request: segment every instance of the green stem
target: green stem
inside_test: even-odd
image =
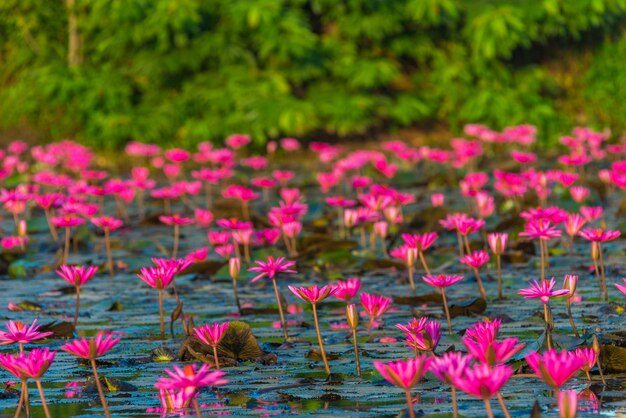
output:
[[[488,418],[493,418],[493,414],[489,399],[488,398],[484,398],[483,401],[484,401],[485,409],[487,413]]]
[[[272,278],[272,281],[276,300],[278,307],[279,314],[285,341],[288,340],[287,324],[286,323],[280,298],[275,278]]]
[[[40,379],[36,379],[36,383],[39,393],[46,418],[50,418],[51,416],[45,399],[42,385]]]
[[[511,416],[506,406],[503,398],[500,392],[498,391],[496,395],[497,395],[497,399],[502,410],[505,416],[505,418],[511,418]]]
[[[361,372],[359,354],[357,342],[357,333],[356,328],[352,329],[353,344],[355,356],[355,360],[357,375],[359,377],[361,376]]]
[[[76,295],[75,312],[74,316],[73,325],[74,329],[76,329],[79,312],[80,300],[80,286],[76,286]]]
[[[91,358],[90,360],[92,368],[94,375],[95,381],[104,411],[106,417],[109,418],[111,417],[108,407],[107,403],[99,377],[97,372],[95,358]]]
[[[412,397],[409,389],[405,391],[407,406],[410,418],[415,418],[415,415],[412,402]]]
[[[451,320],[449,310],[447,304],[447,299],[445,293],[445,288],[441,288],[443,303],[444,310],[446,317],[449,331],[449,335],[453,335],[452,334]]]
[[[324,348],[320,330],[317,312],[316,305],[314,302],[312,306],[317,337],[326,373],[329,375],[331,374],[330,368],[328,362]]]
[[[580,338],[578,331],[574,322],[571,310],[571,297],[568,296],[567,301],[567,311],[570,323],[571,326],[577,338]]]
[[[159,310],[160,322],[161,340],[165,340],[164,316],[163,309],[163,291],[162,289],[158,289]]]

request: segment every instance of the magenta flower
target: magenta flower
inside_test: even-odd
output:
[[[464,278],[460,275],[448,275],[440,274],[438,275],[434,275],[422,276],[422,278],[425,282],[431,286],[435,287],[442,288],[448,287],[458,282]]]
[[[557,399],[559,411],[559,418],[576,418],[578,411],[578,396],[576,390],[568,390],[564,391],[559,391],[557,395]]]
[[[370,319],[369,326],[370,324],[370,332],[373,327],[375,319],[379,317],[387,311],[390,307],[392,301],[391,298],[388,298],[381,295],[371,294],[365,293],[361,293],[360,298],[361,304],[366,312]]]
[[[109,216],[102,216],[100,217],[94,217],[90,219],[91,223],[103,230],[114,231],[118,229],[123,226],[123,221],[119,219]]]
[[[57,273],[60,277],[64,279],[74,287],[79,288],[92,278],[98,270],[98,266],[73,266],[61,265]]]
[[[189,395],[195,392],[198,388],[208,386],[216,386],[228,383],[228,381],[222,378],[225,372],[219,371],[210,371],[210,365],[204,364],[197,370],[195,364],[188,364],[181,368],[175,365],[173,366],[173,370],[165,369],[165,371],[169,376],[169,378],[162,377],[158,378],[155,387],[166,390],[177,389],[183,389]]]
[[[460,352],[448,351],[439,357],[436,356],[432,356],[429,371],[438,379],[443,383],[450,385],[452,385],[455,379],[462,376],[472,361],[472,357],[469,355],[465,355]]]
[[[517,345],[518,339],[516,338],[507,338],[500,342],[495,340],[491,341],[483,340],[476,341],[470,338],[467,337],[463,338],[463,343],[466,347],[469,353],[481,363],[485,363],[492,366],[499,363],[504,363],[523,348],[525,344],[521,343]]]
[[[114,333],[99,332],[95,338],[89,339],[84,338],[75,340],[62,346],[61,349],[74,355],[88,360],[92,360],[103,355],[116,345],[120,340],[120,338],[114,338]]]
[[[473,268],[478,269],[489,261],[489,256],[487,252],[483,250],[479,250],[469,254],[465,255],[464,257],[460,258],[460,262],[469,266]]]
[[[496,319],[492,321],[487,320],[475,323],[471,327],[467,329],[465,334],[465,338],[471,339],[477,342],[483,341],[486,342],[490,342],[495,341],[500,330],[501,323],[501,319]]]
[[[506,233],[490,233],[487,237],[488,243],[490,248],[493,253],[497,255],[502,254],[506,247],[509,235]]]
[[[589,381],[591,381],[590,375],[589,373],[593,368],[596,364],[597,360],[597,355],[596,351],[592,348],[577,348],[574,352],[574,354],[583,360],[583,364],[581,368],[587,375]]]
[[[308,287],[298,287],[289,285],[288,287],[291,292],[299,298],[312,304],[315,304],[325,299],[329,296],[335,293],[335,288],[331,285],[327,285],[320,288],[316,285]]]
[[[550,221],[542,219],[526,222],[524,231],[520,232],[518,236],[524,237],[528,237],[534,239],[549,240],[553,238],[561,237],[561,231],[552,226]]]
[[[19,321],[15,321],[9,320],[6,324],[7,331],[0,331],[0,346],[16,343],[20,345],[29,343],[33,341],[45,338],[53,334],[52,332],[39,332],[38,329],[39,329],[36,318],[30,326]]]
[[[554,278],[551,278],[550,281],[544,280],[540,283],[536,280],[533,280],[533,282],[529,282],[530,287],[519,290],[518,293],[526,298],[540,298],[542,303],[547,304],[551,297],[558,297],[565,296],[569,294],[569,290],[565,289],[552,290],[556,284]]]
[[[416,355],[419,351],[434,352],[437,347],[441,337],[441,333],[440,324],[436,321],[427,321],[422,330],[410,332],[406,334],[406,344],[413,349]]]
[[[615,283],[615,285],[619,291],[621,291],[625,296],[626,294],[626,278],[621,279],[623,280],[624,284]]]
[[[605,230],[598,228],[597,229],[591,228],[587,228],[579,232],[579,235],[586,239],[590,241],[596,242],[600,242],[600,243],[614,240],[618,238],[621,234],[621,232],[616,230]]]
[[[160,267],[143,267],[137,275],[140,279],[150,286],[158,290],[162,290],[168,287],[177,272],[177,268],[170,267],[166,268]]]
[[[427,249],[435,242],[438,237],[438,233],[432,232],[431,233],[419,234],[402,234],[402,238],[406,244],[410,247],[415,248],[419,251],[423,251]]]
[[[492,367],[485,363],[480,363],[470,367],[466,368],[465,373],[461,376],[454,378],[454,385],[461,390],[468,394],[484,400],[487,403],[489,399],[498,393],[511,377],[513,372],[512,368],[506,365],[498,365]]]
[[[558,352],[553,349],[550,349],[542,354],[532,353],[525,357],[529,365],[536,375],[543,380],[548,385],[556,389],[559,388],[581,370],[585,363],[585,360],[581,358],[574,353],[566,351]]]
[[[424,376],[428,370],[431,359],[426,355],[421,355],[402,361],[390,362],[386,363],[378,361],[374,361],[374,365],[378,372],[390,383],[401,388],[405,391],[406,399],[410,418],[415,418],[413,407],[412,397],[410,391]]]
[[[428,370],[431,360],[426,354],[405,360],[393,361],[386,363],[379,361],[375,361],[374,365],[376,369],[388,382],[405,390],[409,390],[415,386],[424,376]]]
[[[212,347],[215,361],[216,368],[219,369],[219,361],[217,353],[217,346],[224,337],[229,326],[228,322],[220,324],[216,322],[212,324],[207,324],[201,327],[194,328],[194,335],[202,342],[207,345]]]
[[[56,351],[50,351],[47,347],[42,349],[34,349],[27,354],[21,353],[18,356],[13,366],[23,376],[37,380],[39,380],[48,369],[53,361],[56,353]]]
[[[267,262],[260,261],[258,260],[254,262],[258,265],[247,270],[250,271],[260,273],[251,280],[252,283],[266,276],[271,279],[275,278],[276,274],[281,273],[296,273],[296,271],[291,269],[296,263],[295,261],[286,261],[284,257],[279,257],[275,260],[273,256],[268,256]]]
[[[358,278],[354,277],[353,278],[349,278],[344,281],[337,280],[337,284],[333,285],[335,290],[332,296],[344,301],[349,302],[357,293],[361,287],[361,282]]]

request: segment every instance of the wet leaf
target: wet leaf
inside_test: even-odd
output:
[[[442,296],[437,293],[429,293],[429,294],[413,296],[394,296],[393,298],[394,304],[405,305],[410,305],[415,306],[420,305],[426,303],[442,303]]]
[[[22,301],[17,304],[22,310],[29,311],[35,311],[35,312],[43,310],[43,306],[37,303],[29,301]]]
[[[483,313],[486,309],[487,305],[485,300],[481,298],[477,298],[462,302],[458,302],[450,305],[449,307],[450,317],[467,316],[471,316]]]
[[[618,373],[626,372],[626,348],[613,345],[600,345],[600,360],[599,360],[604,372],[620,372]]]
[[[120,312],[124,310],[123,305],[118,301],[114,301],[111,305],[107,310],[107,311],[114,312]]]
[[[66,339],[73,338],[74,331],[74,327],[72,323],[64,321],[60,322],[53,322],[41,325],[40,329],[38,329],[42,332],[52,332],[53,334],[47,338]]]
[[[305,354],[305,358],[310,360],[319,361],[323,361],[323,359],[321,353],[318,349],[311,349]],[[326,352],[326,356],[328,360],[336,360],[342,357],[338,354],[336,353],[332,353]]]

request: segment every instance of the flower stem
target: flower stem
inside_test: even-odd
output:
[[[503,299],[502,285],[501,264],[501,255],[497,253],[496,258],[497,271],[498,289],[498,297],[499,299]]]
[[[355,356],[355,360],[357,376],[359,377],[361,376],[361,372],[359,354],[357,342],[357,333],[356,328],[353,328],[352,330],[353,344]]]
[[[110,233],[109,228],[105,228],[104,231],[105,245],[107,256],[107,266],[111,277],[113,277],[115,272],[114,271],[114,267],[112,255],[110,237]]]
[[[546,342],[549,350],[550,348],[551,350],[551,339],[549,335],[548,315],[548,309],[547,304],[543,304],[544,312],[544,318],[545,324]]]
[[[74,316],[73,325],[74,329],[76,329],[79,312],[80,300],[80,288],[78,285],[76,288],[76,295],[75,312]]]
[[[39,393],[46,418],[50,418],[51,416],[44,396],[43,389],[40,379],[36,379],[36,383]]]
[[[65,230],[65,240],[63,256],[62,260],[62,264],[67,264],[68,254],[69,254],[70,240],[70,227],[66,227]]]
[[[446,317],[449,331],[449,335],[453,335],[452,334],[451,320],[449,310],[447,304],[447,299],[445,293],[445,288],[441,288],[443,303],[444,310]]]
[[[499,404],[505,416],[505,418],[511,418],[511,416],[506,406],[503,398],[500,392],[499,391],[496,393]]]
[[[458,418],[458,408],[457,397],[456,388],[453,386],[451,386],[452,396],[453,416],[453,418]]]
[[[328,362],[324,348],[320,330],[317,312],[316,304],[313,302],[312,307],[317,337],[325,369],[327,376],[331,374],[330,368]]]
[[[408,266],[408,274],[410,286],[414,294],[416,294],[416,288],[413,275],[413,266]]]
[[[415,418],[415,415],[412,402],[412,398],[411,394],[409,390],[407,390],[405,391],[407,406],[410,418]]]
[[[92,368],[94,375],[95,381],[104,411],[106,418],[110,418],[110,414],[107,403],[99,377],[97,372],[95,358],[91,358],[90,360]]]
[[[599,241],[597,244],[600,268],[602,284],[602,286],[604,294],[604,301],[608,301],[608,291],[606,283],[605,269],[603,255],[601,245]]]
[[[487,298],[486,292],[483,285],[479,272],[477,268],[473,268],[481,296],[486,302]]]
[[[58,234],[56,228],[52,223],[50,219],[50,216],[49,209],[45,209],[44,211],[50,233],[52,237],[55,242],[58,240]]]
[[[488,418],[493,418],[493,414],[489,399],[488,398],[484,398],[483,400],[484,402],[485,408]]]
[[[215,363],[216,369],[218,369],[220,368],[219,361],[217,353],[217,345],[213,345],[213,351]]]
[[[275,278],[272,278],[272,281],[276,300],[278,307],[279,314],[282,328],[285,340],[288,340],[289,336],[288,337],[287,326],[285,319],[281,301],[280,302],[280,298],[277,285]]]
[[[237,280],[233,278],[232,283],[233,281],[233,289],[234,297],[238,310],[238,311],[241,315],[241,307],[238,293]]]
[[[180,227],[178,224],[174,224],[174,237],[172,255],[172,259],[176,259],[178,251],[179,241]]]
[[[158,289],[159,310],[160,321],[160,325],[161,339],[164,340],[165,338],[164,320],[163,307],[163,291],[162,289]]]
[[[202,415],[201,414],[199,403],[198,404],[197,398],[194,397],[193,403],[196,416],[199,418],[201,418]]]
[[[459,258],[462,258],[464,254],[463,249],[463,243],[461,235],[459,231],[457,229],[457,235],[459,254]]]
[[[20,392],[20,396],[18,404],[16,408],[16,411],[14,415],[14,418],[18,418],[20,416],[22,407],[24,400],[24,394],[25,390],[24,389],[26,385],[25,386],[25,381],[22,381],[22,387]]]
[[[570,323],[571,326],[577,338],[581,337],[580,336],[574,322],[571,310],[571,297],[567,297],[567,311]]]
[[[545,256],[543,252],[543,243],[540,238],[539,243],[539,253],[541,256],[541,281],[544,281],[546,278],[546,263]]]
[[[418,254],[422,265],[427,275],[430,275],[431,273],[428,267],[424,256],[423,251],[418,251]]]

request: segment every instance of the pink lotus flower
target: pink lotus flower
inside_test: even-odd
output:
[[[597,229],[591,228],[587,228],[579,232],[579,235],[588,240],[594,242],[600,242],[600,243],[614,240],[618,238],[621,234],[621,232],[616,230],[605,230],[598,228]]]
[[[465,373],[461,376],[455,378],[453,384],[458,388],[468,394],[484,400],[488,400],[500,391],[511,377],[513,372],[512,368],[506,365],[497,365],[493,367],[485,363],[480,363],[470,367],[466,368]]]
[[[173,279],[178,270],[174,268],[148,267],[143,267],[137,275],[140,279],[150,286],[156,289],[161,290],[167,288]]]
[[[445,198],[444,194],[440,193],[435,193],[431,195],[431,203],[433,207],[438,207],[443,206]]]
[[[580,208],[580,212],[581,214],[587,222],[592,222],[597,219],[598,219],[602,216],[603,212],[603,208],[599,206],[595,207],[584,207],[584,206]]]
[[[488,243],[491,250],[494,254],[498,255],[503,253],[506,247],[509,235],[506,233],[490,233],[487,237]]]
[[[568,235],[572,238],[577,235],[586,222],[584,218],[577,214],[568,214],[567,222],[566,220],[565,225],[565,230]]]
[[[437,233],[433,232],[432,233],[418,234],[402,234],[402,238],[407,246],[414,248],[422,252],[429,248],[436,240],[438,237]]]
[[[456,378],[462,377],[465,371],[469,366],[473,359],[470,355],[465,355],[460,352],[449,351],[438,357],[432,355],[429,371],[438,379],[443,383],[450,385],[452,385]]]
[[[186,217],[183,217],[178,214],[175,214],[171,216],[163,215],[159,216],[159,219],[163,224],[168,225],[180,225],[178,226],[188,225],[194,223],[194,219]]]
[[[30,343],[30,342],[45,338],[53,334],[52,332],[38,332],[39,328],[36,318],[30,326],[19,321],[15,321],[9,320],[6,324],[7,331],[0,331],[0,345],[6,345],[16,343],[21,345]]]
[[[236,150],[245,146],[251,142],[251,139],[249,135],[241,134],[235,134],[228,136],[225,140],[225,144],[232,149]]]
[[[329,296],[335,293],[335,288],[331,285],[327,285],[320,288],[316,285],[308,287],[298,287],[289,285],[288,287],[291,292],[299,298],[312,304],[315,304],[325,299]]]
[[[489,341],[483,339],[476,341],[473,338],[463,337],[463,343],[467,348],[469,353],[481,363],[485,363],[492,366],[496,364],[505,362],[522,349],[525,344],[521,343],[517,345],[518,339],[516,338],[507,338],[500,342],[495,340]]]
[[[117,344],[120,340],[120,338],[114,338],[114,334],[112,333],[99,332],[95,338],[89,339],[85,338],[77,339],[69,343],[64,344],[61,349],[71,354],[88,360],[92,360],[105,354]]]
[[[434,275],[422,276],[422,278],[425,282],[431,286],[441,288],[448,287],[458,282],[464,278],[460,275],[448,275],[440,274],[438,275]]]
[[[197,370],[195,364],[188,364],[181,368],[175,365],[173,366],[173,370],[165,369],[165,371],[169,376],[169,378],[163,377],[158,378],[155,387],[164,390],[175,390],[179,389],[184,392],[186,398],[191,399],[199,387],[224,385],[229,382],[223,378],[224,373],[218,370],[214,371],[210,371],[210,365],[204,364]]]
[[[224,336],[229,326],[228,322],[221,324],[216,322],[212,324],[206,324],[200,327],[194,328],[194,335],[201,341],[205,344],[211,346],[217,346]]]
[[[420,351],[434,352],[437,347],[441,337],[441,333],[440,324],[436,321],[432,320],[426,322],[424,326],[421,330],[415,330],[406,334],[406,344],[414,350],[416,354]]]
[[[469,254],[465,255],[464,257],[460,258],[460,262],[469,266],[473,268],[478,269],[489,261],[489,256],[487,252],[483,250],[479,250]]]
[[[118,229],[123,225],[123,221],[119,219],[113,217],[107,216],[103,216],[99,217],[95,217],[90,219],[91,223],[104,230],[114,231]]]
[[[554,278],[551,278],[550,281],[544,280],[540,283],[536,280],[529,282],[530,286],[531,287],[522,289],[517,293],[527,298],[540,298],[543,304],[547,304],[551,297],[559,297],[568,295],[569,291],[566,289],[552,290],[556,284]]]
[[[624,284],[620,284],[616,283],[615,285],[619,291],[621,291],[625,296],[626,294],[626,278],[621,279],[623,280]]]
[[[597,355],[596,351],[592,348],[577,348],[573,353],[584,361],[583,366],[582,364],[581,369],[587,373],[592,370],[596,363],[597,359]]]
[[[57,273],[59,276],[75,287],[79,287],[83,285],[93,277],[98,270],[98,266],[73,266],[61,265]]]
[[[73,215],[62,215],[64,216],[51,217],[52,224],[56,227],[63,227],[68,228],[80,225],[86,221],[84,219],[77,217]]]
[[[371,294],[365,293],[361,293],[360,298],[361,304],[367,314],[370,318],[370,324],[373,323],[375,319],[383,315],[390,307],[392,301],[391,298],[388,298],[381,295]]]
[[[523,237],[527,237],[535,239],[548,240],[561,236],[561,231],[552,226],[550,221],[546,221],[541,219],[534,221],[530,221],[526,223],[524,231],[520,232],[519,236]]]
[[[487,320],[475,323],[471,327],[466,330],[465,337],[474,341],[479,342],[485,342],[489,343],[496,340],[498,334],[500,329],[501,323],[501,319],[496,319],[492,321]]]
[[[570,193],[572,197],[573,200],[578,203],[581,203],[589,197],[590,192],[588,188],[580,186],[574,186],[570,188]]]
[[[548,385],[556,389],[559,388],[581,370],[584,365],[585,361],[574,353],[566,351],[558,352],[552,349],[540,354],[534,352],[525,357],[529,365],[536,375],[543,380]]]
[[[424,376],[428,370],[431,360],[428,356],[424,354],[410,359],[386,363],[379,361],[375,361],[374,365],[377,371],[390,383],[407,391],[414,387]]]
[[[258,260],[254,262],[258,265],[247,270],[250,271],[260,273],[250,281],[253,282],[257,281],[266,276],[273,280],[278,273],[296,273],[296,271],[291,269],[297,263],[294,261],[286,261],[284,257],[279,257],[275,260],[273,256],[269,256],[266,262]]]
[[[354,297],[361,287],[361,281],[357,278],[349,278],[344,281],[338,280],[334,287],[335,291],[332,295],[337,298],[344,301],[348,302]]]
[[[194,213],[195,215],[195,222],[198,227],[206,228],[207,227],[213,222],[214,217],[212,212],[211,211],[198,208],[196,208]]]

